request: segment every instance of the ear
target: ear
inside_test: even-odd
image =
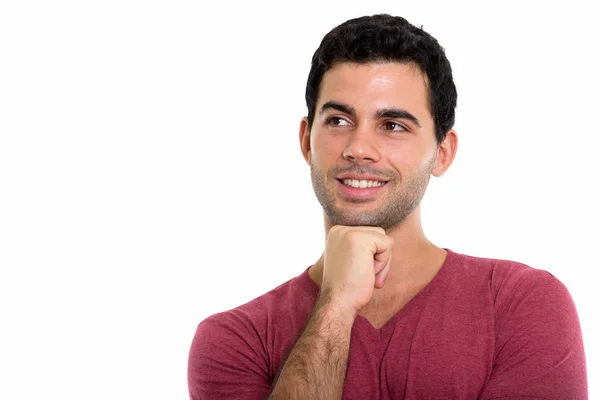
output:
[[[431,173],[436,177],[443,175],[452,163],[455,157],[457,151],[458,141],[457,134],[455,130],[450,130],[443,141],[438,147],[436,160],[435,165]]]
[[[299,131],[299,137],[301,150],[304,158],[306,162],[310,165],[311,161],[311,152],[310,135],[310,131],[308,122],[307,117],[303,117],[301,121]]]

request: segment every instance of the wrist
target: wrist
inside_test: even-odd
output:
[[[319,314],[319,319],[327,323],[335,323],[336,325],[347,326],[352,326],[358,313],[355,308],[347,304],[344,300],[328,291],[325,291],[321,293],[315,307],[315,314]]]

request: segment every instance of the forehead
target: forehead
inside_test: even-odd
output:
[[[327,101],[338,101],[352,105],[359,112],[368,112],[378,108],[385,108],[394,107],[406,109],[417,114],[422,118],[430,117],[428,101],[428,90],[426,77],[417,65],[410,63],[382,62],[362,64],[347,62],[341,62],[336,64],[324,74],[320,87],[317,105],[317,109]]]

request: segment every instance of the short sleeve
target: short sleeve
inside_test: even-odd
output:
[[[264,400],[268,395],[270,390],[269,373],[269,362],[263,344],[257,331],[243,313],[236,310],[213,315],[200,323],[191,344],[188,365],[188,386],[191,400],[225,399]]]
[[[509,278],[505,279],[496,295],[496,341],[495,350],[496,356],[491,375],[480,397],[481,400],[502,399],[562,399],[579,400],[588,398],[585,358],[580,324],[575,306],[568,290],[561,282],[548,272],[532,268],[528,268]]]

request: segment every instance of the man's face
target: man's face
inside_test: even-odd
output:
[[[311,167],[312,182],[316,195],[326,214],[334,225],[365,226],[377,226],[388,229],[399,224],[419,205],[427,186],[431,172],[435,165],[438,148],[434,133],[434,123],[428,106],[426,80],[419,68],[411,64],[387,63],[372,63],[363,65],[345,62],[336,64],[323,77],[310,136],[310,147],[305,154]]]

